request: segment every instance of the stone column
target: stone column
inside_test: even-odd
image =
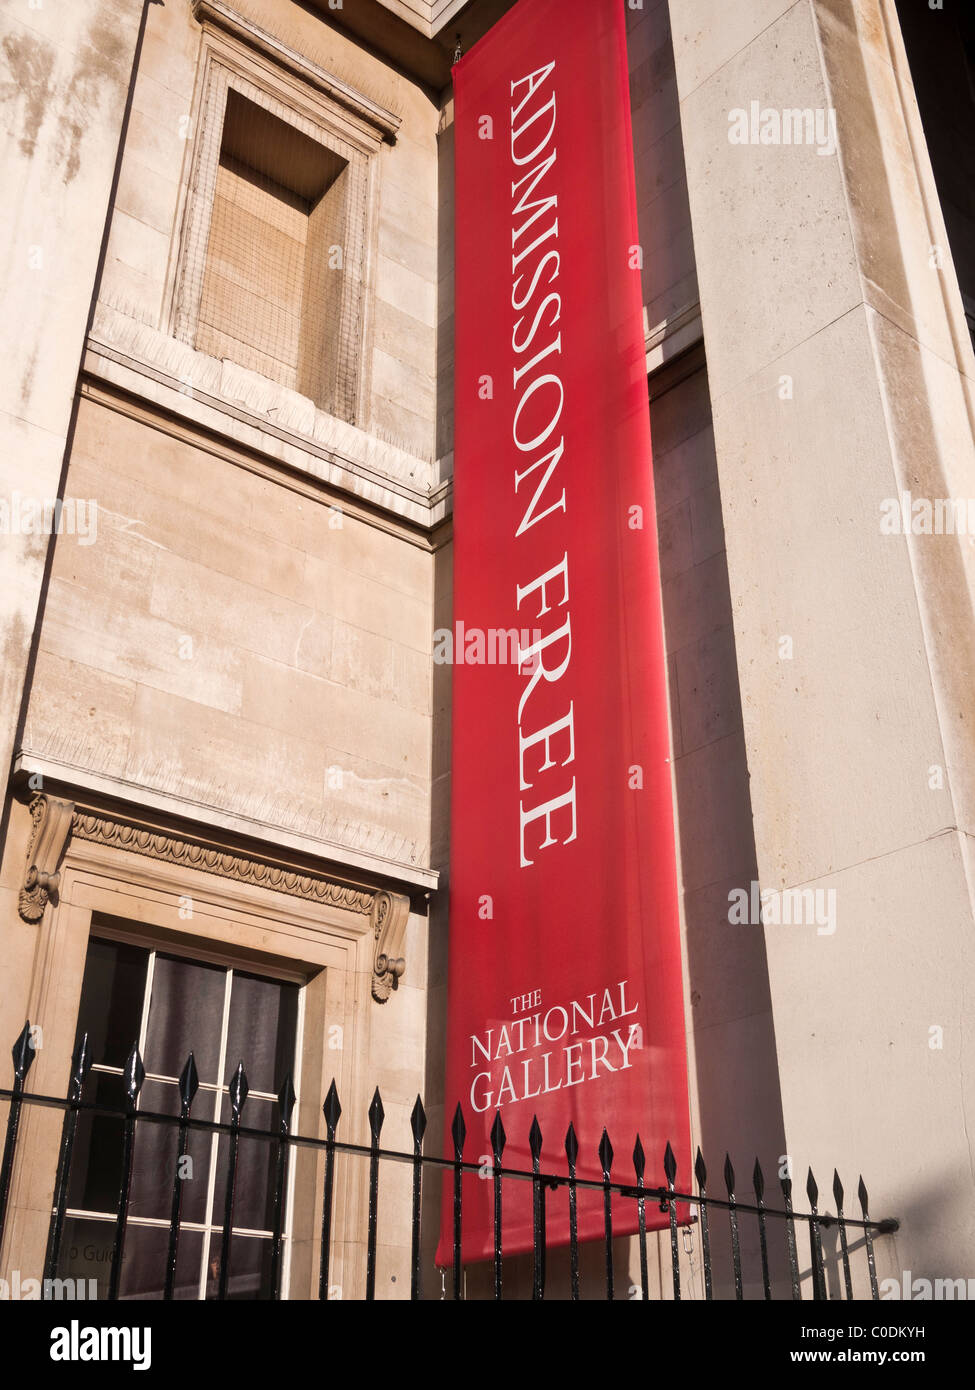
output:
[[[806,925],[764,925],[786,1139],[800,1192],[810,1163],[824,1195],[838,1166],[851,1210],[860,1170],[870,1190],[873,1214],[899,1217],[901,1233],[878,1246],[882,1275],[906,1269],[929,1278],[973,1275],[975,1163],[966,1115],[975,1113],[975,1048],[971,1009],[975,980],[972,892],[975,547],[962,535],[885,534],[883,503],[909,489],[915,498],[975,498],[972,393],[975,364],[892,0],[669,0],[712,407],[761,889],[805,889]],[[775,121],[751,113],[812,112],[811,143],[774,142]]]
[[[0,99],[5,137],[0,143],[0,186],[4,187],[3,221],[5,320],[9,329],[0,374],[0,769],[9,769],[50,537],[42,505],[56,499],[120,132],[143,0],[95,0],[81,5],[68,0],[11,0],[0,16]]]

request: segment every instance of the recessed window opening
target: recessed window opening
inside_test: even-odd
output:
[[[341,413],[347,393],[340,378],[342,357],[340,346],[347,289],[345,263],[351,200],[351,175],[347,160],[234,90],[228,89],[196,333],[196,348],[212,356],[228,359],[307,396],[321,409]]]

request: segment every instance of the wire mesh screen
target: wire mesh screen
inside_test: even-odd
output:
[[[311,399],[321,410],[355,421],[359,366],[362,307],[361,267],[366,211],[366,180],[362,157],[351,148],[340,154],[307,119],[253,88],[247,93],[215,79],[201,122],[176,324],[178,335],[209,355],[230,360]]]

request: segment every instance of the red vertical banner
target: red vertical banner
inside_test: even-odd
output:
[[[503,1167],[530,1170],[529,1130],[536,1115],[543,1135],[542,1171],[565,1173],[565,1135],[571,1121],[579,1143],[578,1177],[600,1179],[599,1143],[604,1126],[615,1149],[613,1180],[633,1183],[632,1149],[638,1132],[647,1154],[647,1185],[663,1184],[663,1152],[669,1140],[686,1181],[690,1180],[687,1077],[668,724],[623,0],[522,0],[454,67],[456,166],[456,308],[452,824],[446,1097],[448,1130],[458,1100],[468,1128],[464,1159],[484,1163],[483,1174],[464,1177],[463,1260],[483,1259],[493,1251],[492,1125],[499,1110],[507,1137]],[[531,1184],[504,1182],[503,1237],[506,1254],[532,1248]],[[602,1195],[579,1192],[579,1238],[603,1235]],[[563,1244],[568,1236],[566,1189],[547,1196],[548,1241]],[[614,1228],[620,1234],[637,1230],[636,1202],[622,1198],[613,1205]],[[451,1261],[452,1203],[447,1180],[439,1260]],[[667,1222],[650,1202],[648,1225]]]

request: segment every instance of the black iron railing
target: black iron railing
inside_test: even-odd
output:
[[[376,1298],[380,1163],[412,1166],[410,1293],[413,1300],[421,1298],[421,1213],[424,1170],[438,1170],[453,1186],[451,1297],[462,1299],[463,1176],[483,1173],[483,1164],[464,1160],[466,1125],[458,1104],[451,1127],[453,1159],[422,1152],[427,1119],[419,1095],[411,1113],[412,1152],[381,1148],[384,1107],[377,1087],[368,1111],[370,1142],[367,1147],[336,1138],[342,1111],[334,1079],[324,1101],[325,1138],[300,1135],[290,1129],[296,1096],[289,1074],[278,1092],[278,1129],[252,1128],[242,1122],[249,1085],[241,1062],[229,1082],[230,1122],[196,1119],[190,1114],[200,1081],[192,1052],[180,1076],[178,1116],[138,1108],[146,1073],[138,1048],[134,1043],[123,1068],[124,1105],[113,1107],[82,1099],[92,1061],[86,1034],[75,1051],[66,1098],[28,1093],[24,1084],[34,1057],[30,1026],[26,1024],[13,1049],[13,1088],[0,1090],[9,1107],[0,1178],[0,1249],[5,1231],[22,1110],[25,1105],[59,1109],[63,1116],[43,1279],[58,1280],[74,1150],[80,1115],[101,1115],[121,1122],[121,1162],[107,1298],[120,1298],[137,1125],[165,1125],[174,1130],[174,1164],[163,1299],[173,1299],[183,1222],[181,1162],[186,1158],[191,1130],[228,1137],[217,1298],[228,1298],[240,1141],[253,1138],[275,1146],[271,1220],[269,1298],[281,1298],[285,1195],[292,1156],[300,1148],[324,1153],[318,1297],[328,1299],[336,1155],[353,1155],[368,1161],[368,1218],[365,1298]],[[764,1299],[773,1298],[768,1239],[770,1223],[783,1229],[792,1299],[803,1298],[796,1225],[808,1227],[812,1298],[828,1298],[822,1232],[837,1228],[843,1283],[839,1298],[854,1299],[849,1231],[861,1234],[872,1300],[879,1299],[873,1239],[897,1230],[897,1220],[871,1220],[863,1178],[857,1186],[862,1218],[844,1214],[844,1189],[834,1169],[835,1215],[818,1210],[819,1192],[811,1170],[807,1178],[808,1213],[793,1209],[791,1177],[781,1177],[782,1208],[767,1205],[763,1172],[756,1158],[752,1178],[755,1202],[741,1201],[736,1193],[736,1174],[728,1156],[724,1164],[725,1198],[708,1192],[708,1173],[699,1148],[694,1167],[697,1192],[678,1190],[676,1161],[669,1143],[663,1156],[664,1186],[646,1186],[646,1156],[638,1136],[632,1155],[635,1182],[613,1181],[614,1151],[605,1129],[598,1150],[602,1181],[577,1177],[579,1145],[571,1123],[564,1140],[567,1174],[544,1173],[541,1166],[543,1139],[536,1117],[529,1132],[530,1170],[505,1168],[502,1161],[507,1138],[499,1112],[491,1128],[494,1236],[493,1296],[502,1299],[504,1262],[502,1231],[503,1187],[506,1182],[531,1182],[533,1202],[532,1299],[543,1300],[546,1292],[546,1195],[567,1188],[570,1298],[580,1298],[580,1249],[577,1200],[579,1190],[602,1193],[605,1258],[605,1298],[614,1298],[613,1198],[636,1202],[642,1298],[650,1298],[646,1217],[648,1201],[668,1215],[674,1300],[682,1297],[677,1206],[696,1208],[701,1240],[705,1299],[713,1299],[712,1225],[715,1212],[727,1213],[735,1298],[743,1299],[741,1221],[754,1219],[758,1234]]]

